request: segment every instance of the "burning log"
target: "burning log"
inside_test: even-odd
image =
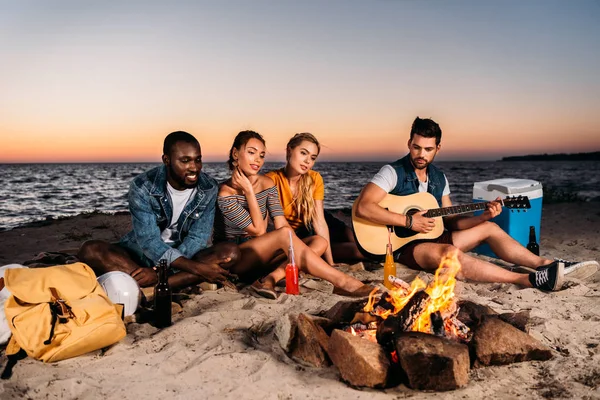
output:
[[[411,289],[411,285],[406,282],[403,280],[393,275],[389,275],[388,280],[398,289],[400,289],[407,294],[409,293]]]
[[[375,304],[374,309],[380,308],[383,310],[387,310],[391,311],[395,308],[393,304],[391,302],[391,298],[389,294],[386,294],[382,295],[379,301]]]
[[[424,291],[418,291],[413,296],[399,313],[395,315],[391,315],[381,323],[379,325],[377,329],[377,342],[389,352],[393,351],[394,347],[394,343],[396,335],[402,332],[410,331],[416,320],[426,308],[430,296]]]
[[[471,339],[471,333],[467,325],[463,323],[456,317],[450,317],[452,318],[445,319],[444,322],[446,337],[451,337],[455,338],[464,342],[469,342]],[[447,334],[450,333],[450,335]]]
[[[438,311],[437,311],[431,314],[430,313],[431,325],[431,332],[432,334],[437,336],[444,337],[445,335],[445,327],[444,320],[440,312]]]

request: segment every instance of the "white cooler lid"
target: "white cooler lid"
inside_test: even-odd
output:
[[[473,198],[481,198],[485,199],[489,197],[489,193],[493,192],[496,194],[501,193],[506,195],[527,194],[532,198],[542,197],[542,184],[538,181],[527,179],[505,178],[486,181],[475,182],[473,188]]]

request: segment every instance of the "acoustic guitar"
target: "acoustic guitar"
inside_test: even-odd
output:
[[[396,213],[411,215],[419,211],[428,210],[423,216],[435,219],[435,228],[427,233],[420,233],[398,226],[387,226],[371,222],[356,216],[356,200],[352,208],[352,221],[354,234],[359,248],[366,257],[376,260],[384,260],[388,240],[388,228],[392,229],[391,239],[392,249],[396,251],[412,241],[424,239],[436,239],[444,232],[443,217],[467,213],[486,209],[489,202],[483,202],[439,208],[438,202],[433,195],[427,192],[420,192],[415,194],[403,196],[389,194],[378,204],[382,207]],[[513,196],[500,201],[503,206],[510,209],[525,210],[531,207],[528,196]]]

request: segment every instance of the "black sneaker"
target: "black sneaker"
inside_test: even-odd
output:
[[[556,261],[546,266],[540,267],[534,272],[529,274],[529,280],[533,286],[535,288],[546,291],[558,291],[562,286],[564,275],[564,262],[560,261]]]
[[[599,263],[596,261],[588,261],[578,262],[568,261],[560,259],[555,259],[556,261],[564,263],[564,274],[570,278],[574,278],[584,280],[588,278],[597,272],[599,268]]]

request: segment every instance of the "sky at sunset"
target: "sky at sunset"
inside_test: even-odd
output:
[[[505,1],[264,1],[258,0],[224,1],[10,1],[0,0],[0,163],[27,162],[111,162],[159,161],[164,137],[171,131],[186,130],[200,139],[205,161],[224,161],[236,132],[247,129],[259,131],[267,139],[268,161],[282,161],[286,142],[295,132],[310,131],[322,142],[321,160],[389,160],[404,155],[411,123],[416,116],[433,118],[443,129],[441,160],[492,160],[508,155],[600,151],[600,1],[509,0]]]

